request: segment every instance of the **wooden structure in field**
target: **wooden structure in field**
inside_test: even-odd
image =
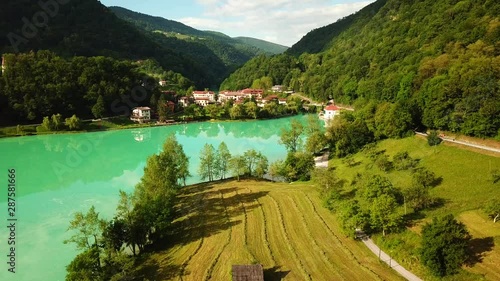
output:
[[[232,281],[264,281],[264,277],[263,268],[261,264],[257,264],[253,265],[233,265],[232,268]]]

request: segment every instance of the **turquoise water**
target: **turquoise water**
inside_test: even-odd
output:
[[[188,183],[195,183],[200,181],[196,174],[199,162],[199,153],[205,143],[210,143],[217,147],[221,141],[225,142],[233,154],[240,154],[249,149],[256,149],[268,157],[270,163],[286,156],[285,148],[278,142],[281,128],[288,128],[291,118],[305,121],[304,115],[282,119],[259,121],[235,122],[217,122],[195,123],[162,127],[78,134],[53,135],[0,139],[0,177],[4,183],[0,192],[0,217],[1,221],[0,236],[0,280],[33,280],[50,281],[65,280],[65,266],[73,259],[77,252],[74,246],[62,244],[70,235],[66,230],[74,212],[80,211],[85,212],[93,205],[103,218],[112,218],[118,199],[118,190],[131,192],[142,175],[146,159],[149,155],[159,152],[166,137],[174,133],[190,160],[190,173],[196,176],[189,178]],[[10,233],[8,229],[7,191],[8,171],[11,167],[15,169],[16,183],[16,274],[8,272],[9,249],[8,240]]]

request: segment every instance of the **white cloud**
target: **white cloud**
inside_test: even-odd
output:
[[[222,1],[208,0],[197,0],[198,4],[202,5],[204,11],[202,16],[177,19],[190,26],[203,30],[216,30],[232,36],[246,36],[258,38],[289,46],[297,42],[306,34],[313,29],[330,24],[341,18],[351,14],[370,4],[373,0],[339,4],[335,4],[330,0],[307,0],[303,1],[285,0],[270,1],[266,0],[226,0]]]

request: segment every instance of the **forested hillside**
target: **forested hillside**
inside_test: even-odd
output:
[[[174,38],[184,41],[186,45],[193,44],[203,45],[207,48],[223,61],[226,66],[233,67],[238,67],[242,65],[255,55],[264,53],[271,54],[281,53],[287,48],[275,50],[272,47],[280,46],[275,44],[264,41],[260,44],[256,44],[257,39],[249,41],[236,38],[232,38],[222,33],[207,31],[201,31],[185,25],[179,22],[135,12],[121,7],[110,7],[110,10],[114,12],[118,17],[131,23],[148,32],[156,32],[162,34],[170,40],[161,40],[162,45],[177,48],[171,45]],[[188,54],[195,56],[197,52],[188,52]]]
[[[326,100],[332,96],[337,102],[355,104],[359,109],[371,100],[371,108],[366,110],[369,117],[382,116],[383,112],[398,109],[398,114],[410,115],[404,123],[403,131],[423,127],[448,130],[476,136],[500,136],[500,2],[492,0],[483,1],[473,0],[423,0],[417,1],[381,0],[334,24],[314,31],[307,35],[289,51],[290,54],[269,58],[261,57],[253,59],[223,82],[221,89],[249,86],[257,79],[270,76],[275,84],[281,84],[320,100]],[[313,46],[308,46],[318,40],[322,41]]]
[[[0,54],[45,50],[50,50],[63,57],[68,58],[75,56],[104,56],[118,59],[141,60],[150,58],[157,60],[164,69],[180,73],[191,80],[200,88],[217,86],[227,73],[223,62],[205,47],[193,44],[187,47],[182,41],[170,46],[155,39],[151,34],[147,34],[130,24],[116,17],[111,11],[96,0],[73,0],[66,3],[42,8],[37,1],[23,1],[8,0],[0,2]],[[196,57],[188,55],[197,52],[201,53],[204,59],[200,61],[200,56]],[[185,50],[195,50],[190,52]]]
[[[249,37],[237,37],[233,39],[235,39],[246,44],[259,48],[265,51],[266,52],[273,54],[280,54],[284,52],[288,49],[288,47],[278,44],[273,43],[258,39]]]

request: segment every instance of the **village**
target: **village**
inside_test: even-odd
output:
[[[287,114],[296,113],[305,108],[310,112],[318,113],[319,118],[326,122],[332,119],[340,113],[341,108],[335,105],[330,101],[324,108],[324,104],[313,103],[309,100],[304,99],[298,96],[293,96],[294,91],[286,91],[282,85],[275,85],[268,91],[261,89],[255,89],[247,88],[242,90],[234,91],[224,90],[217,93],[208,89],[204,90],[196,90],[187,96],[180,96],[174,91],[161,91],[165,98],[164,107],[170,116],[174,116],[191,106],[201,109],[211,106],[222,106],[230,108],[243,105],[248,102],[252,102],[257,106],[256,110],[270,110],[267,108],[276,105],[280,108],[284,108],[295,107]],[[142,123],[147,123],[156,120],[157,123],[174,123],[175,119],[160,118],[159,113],[156,109],[146,106],[141,106],[133,109],[130,119],[135,122]],[[160,88],[167,86],[166,81],[159,81]],[[313,111],[308,110],[313,107]]]

